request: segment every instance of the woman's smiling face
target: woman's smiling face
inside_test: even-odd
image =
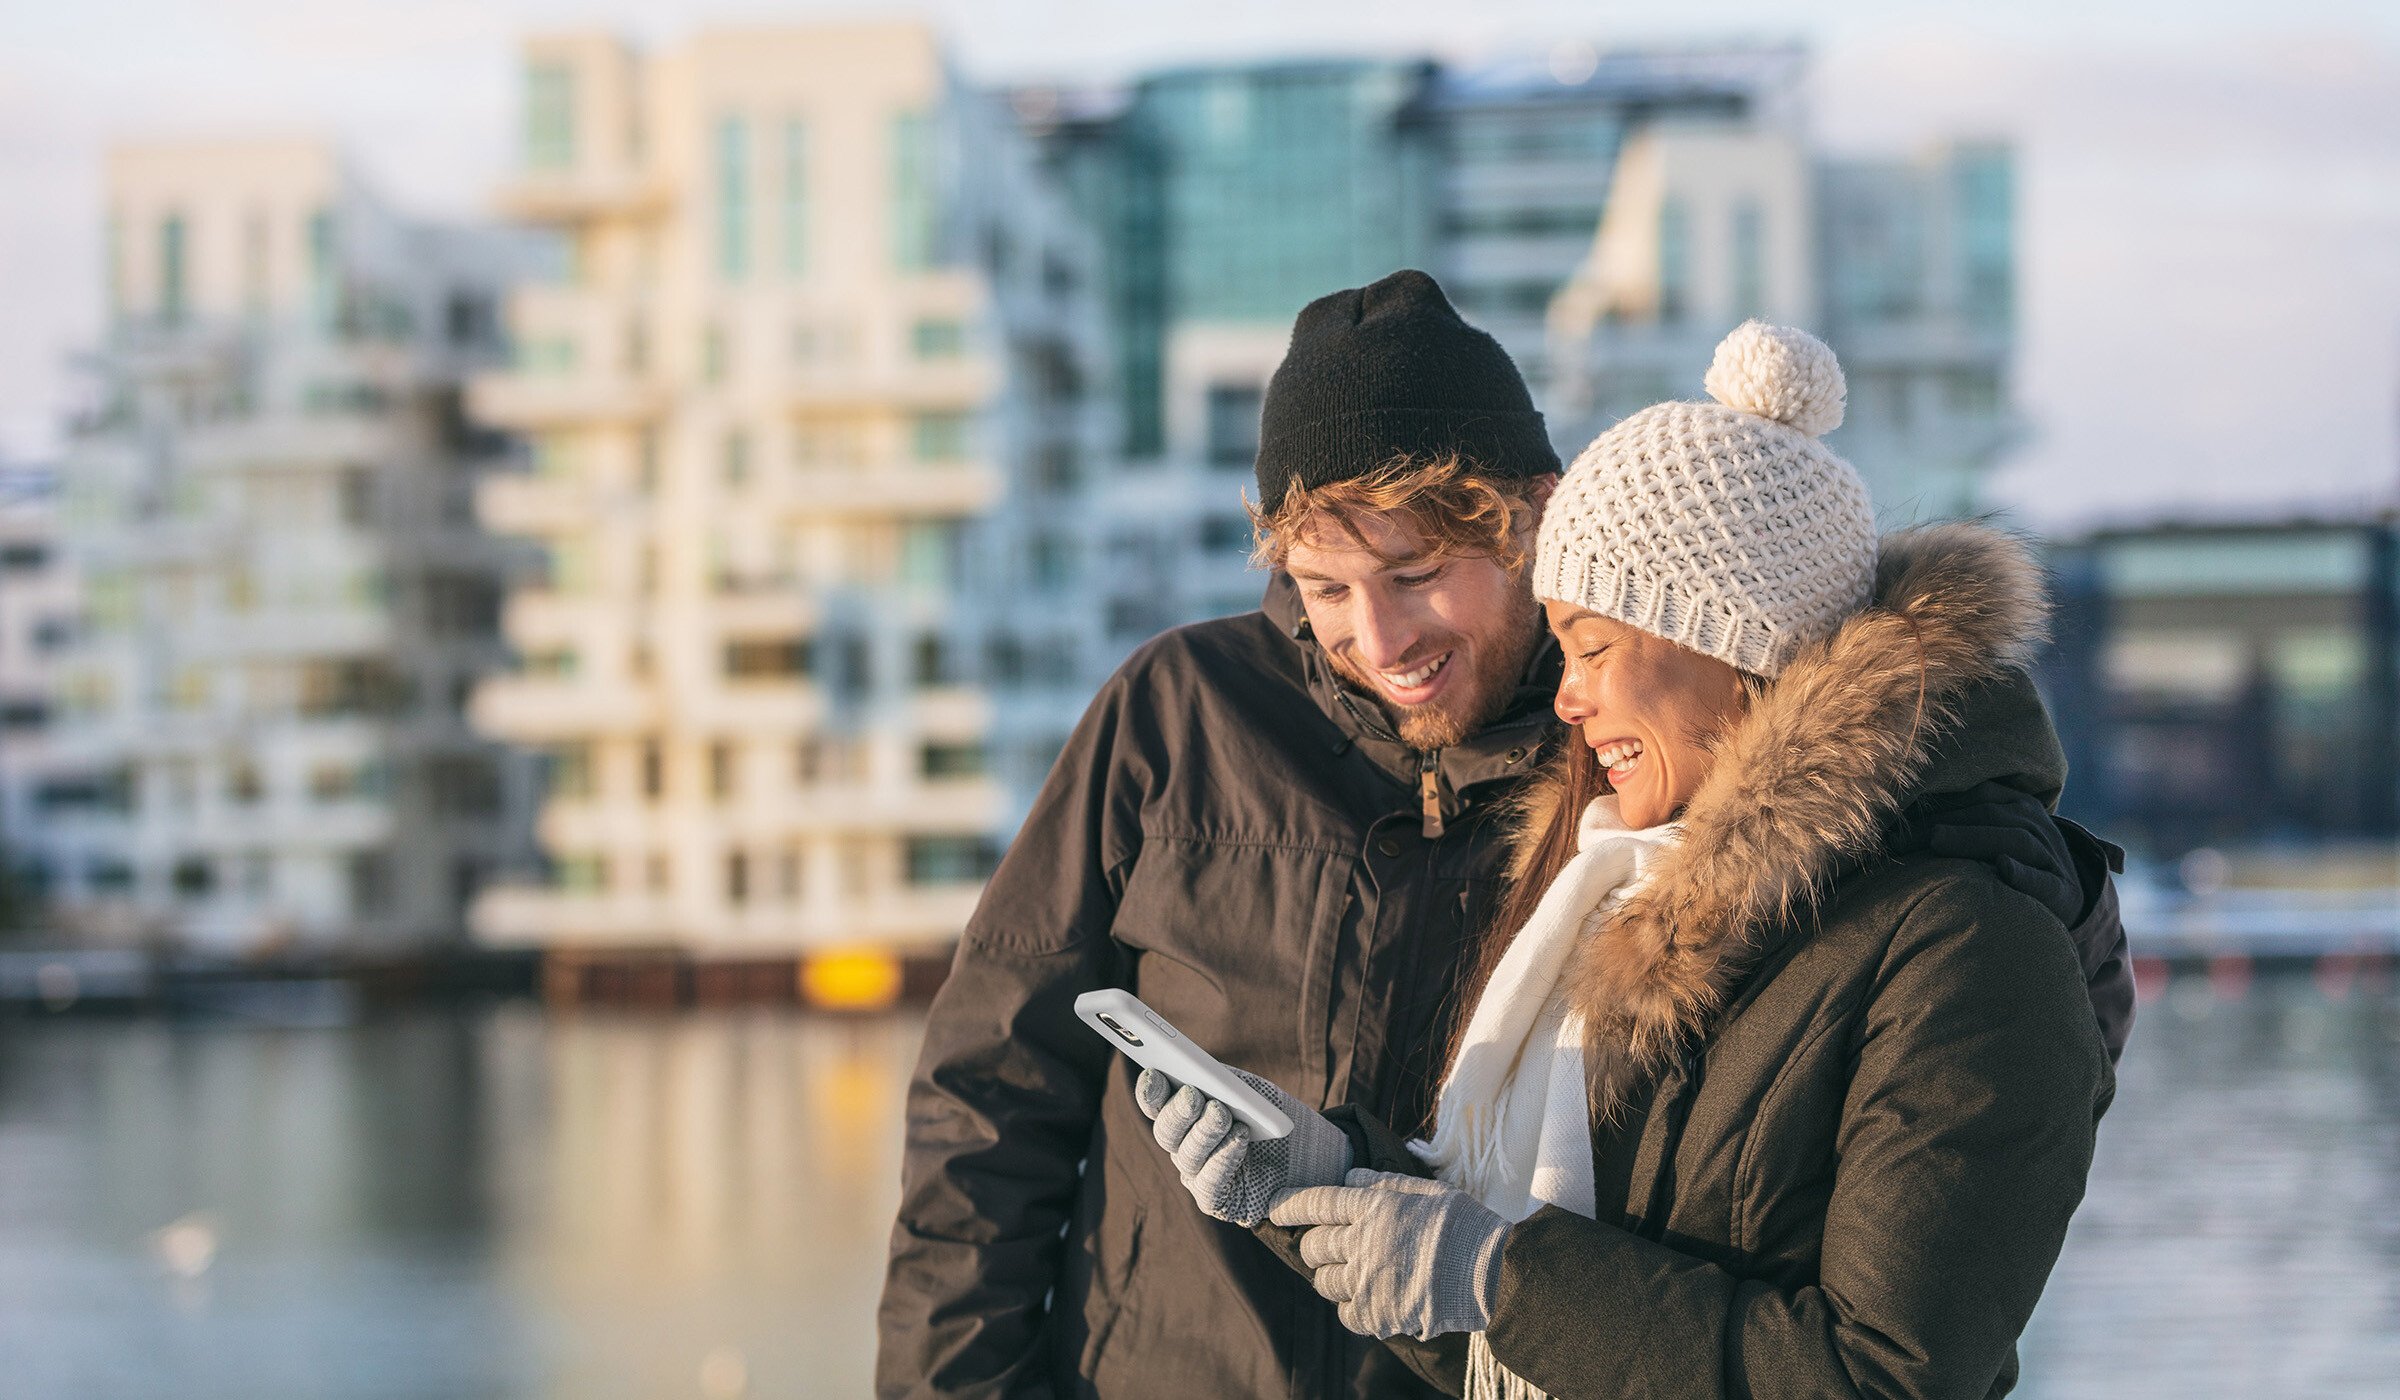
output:
[[[1741,714],[1746,700],[1740,673],[1730,665],[1609,618],[1558,601],[1544,601],[1548,624],[1562,647],[1564,665],[1554,709],[1595,752],[1620,800],[1619,817],[1633,829],[1656,826],[1678,815],[1714,765],[1713,741]]]

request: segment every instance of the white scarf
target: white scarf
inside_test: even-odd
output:
[[[1597,931],[1606,912],[1643,882],[1657,859],[1681,834],[1676,823],[1632,831],[1619,819],[1615,795],[1594,799],[1578,822],[1578,851],[1544,893],[1532,917],[1508,946],[1471,1014],[1460,1052],[1441,1088],[1432,1141],[1410,1146],[1445,1182],[1463,1189],[1509,1222],[1521,1221],[1545,1203],[1596,1216],[1582,1019],[1570,1011],[1560,977],[1583,939]],[[1479,1332],[1471,1337],[1468,1400],[1516,1400],[1542,1393],[1499,1365]]]

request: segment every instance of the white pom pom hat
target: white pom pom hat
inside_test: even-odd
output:
[[[1600,435],[1579,455],[1556,488],[1541,520],[1532,583],[1536,597],[1582,607],[1764,677],[1776,676],[1800,648],[1829,634],[1871,600],[1878,541],[1868,492],[1854,469],[1816,440],[1842,421],[1847,386],[1836,358],[1823,342],[1805,332],[1751,320],[1721,341],[1703,383],[1716,402],[1669,402],[1640,411]]]

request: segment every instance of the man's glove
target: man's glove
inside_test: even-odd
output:
[[[1233,1072],[1277,1106],[1294,1124],[1293,1132],[1280,1139],[1254,1141],[1225,1104],[1188,1085],[1178,1087],[1165,1076],[1145,1068],[1135,1083],[1136,1106],[1152,1121],[1154,1140],[1172,1156],[1183,1183],[1205,1214],[1248,1228],[1266,1217],[1272,1201],[1296,1188],[1338,1184],[1350,1166],[1351,1144],[1340,1128],[1272,1083],[1237,1069]]]
[[[1463,1191],[1435,1180],[1362,1170],[1348,1172],[1347,1186],[1304,1188],[1275,1204],[1267,1218],[1281,1227],[1306,1227],[1299,1248],[1318,1293],[1336,1303],[1341,1322],[1356,1333],[1381,1339],[1403,1334],[1426,1340],[1449,1333],[1487,1331],[1498,1288],[1500,1257],[1511,1225]]]

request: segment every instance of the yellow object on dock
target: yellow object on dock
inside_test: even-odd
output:
[[[810,955],[802,964],[800,975],[801,999],[815,1008],[834,1010],[880,1010],[894,1005],[900,997],[903,981],[901,960],[892,953],[868,950],[849,950]]]

